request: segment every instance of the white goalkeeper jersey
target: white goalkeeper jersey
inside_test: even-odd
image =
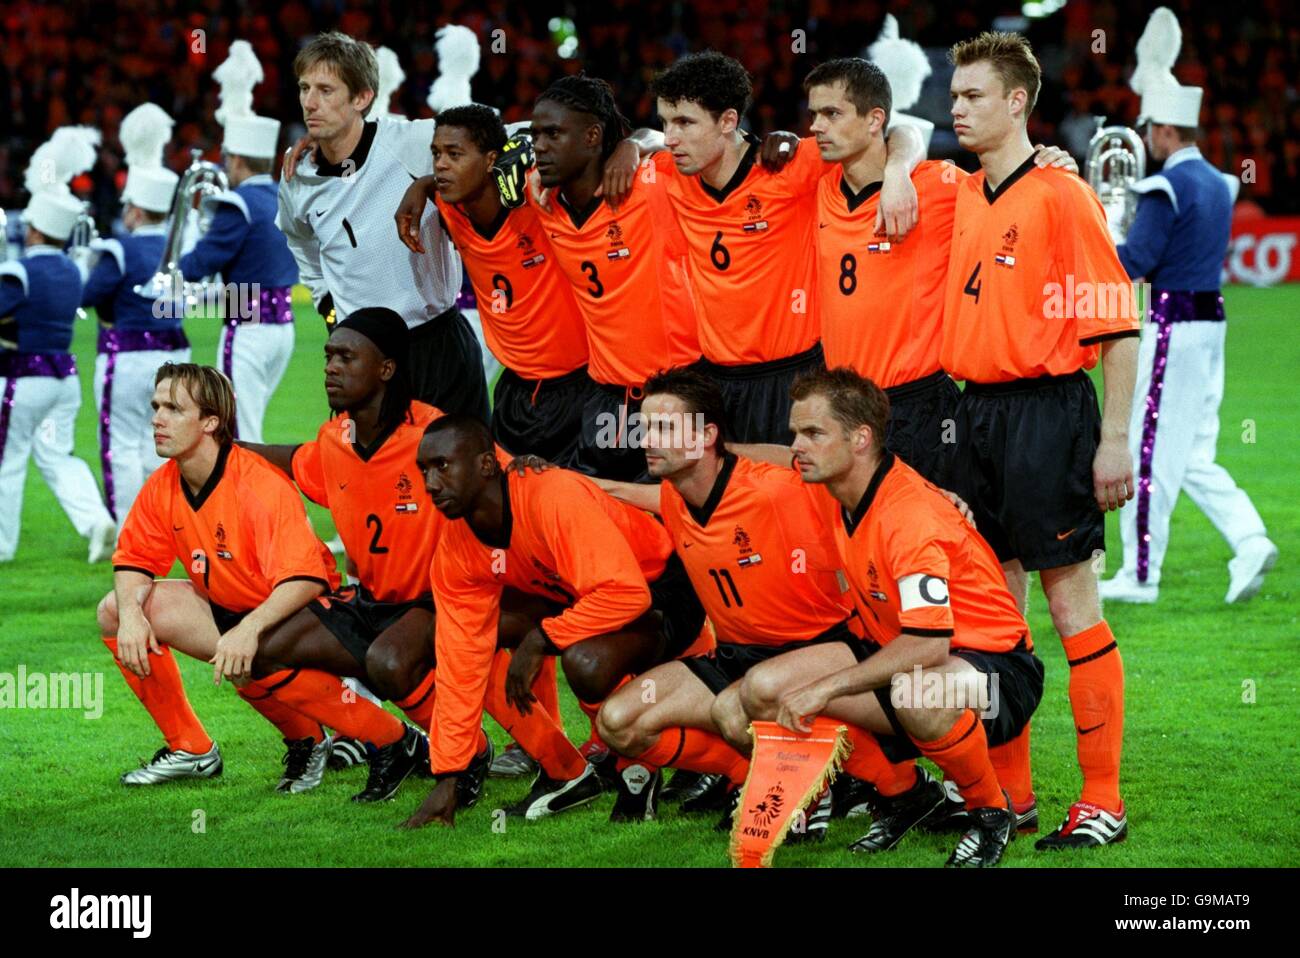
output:
[[[426,255],[413,254],[398,238],[394,216],[404,192],[415,178],[432,173],[431,144],[435,122],[388,115],[368,123],[353,156],[340,164],[317,167],[314,153],[303,155],[292,180],[280,182],[277,221],[298,264],[301,282],[307,286],[317,307],[327,293],[331,296],[338,321],[364,306],[387,306],[400,314],[411,329],[452,308],[461,287],[462,266],[432,202],[428,205],[419,228]]]

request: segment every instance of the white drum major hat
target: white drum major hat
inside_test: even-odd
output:
[[[222,149],[225,153],[258,159],[268,159],[277,156],[280,121],[254,114],[252,108],[252,91],[264,78],[263,71],[251,45],[246,40],[236,40],[231,45],[229,56],[213,73],[213,77],[221,87],[221,105],[214,116],[224,127]]]
[[[931,121],[905,113],[919,100],[923,82],[933,72],[928,58],[921,47],[913,41],[900,38],[897,20],[892,14],[886,14],[879,38],[867,49],[869,59],[879,67],[889,82],[891,94],[892,108],[888,123],[890,130],[900,124],[915,126],[920,131],[927,152],[935,126]]]
[[[69,186],[70,179],[94,167],[101,138],[98,129],[82,126],[69,126],[57,129],[49,140],[34,151],[25,174],[24,185],[32,195],[22,217],[25,222],[47,237],[60,241],[67,241],[84,207],[73,195]]]
[[[132,110],[122,121],[119,137],[125,152],[128,175],[122,198],[123,202],[153,213],[168,213],[180,177],[163,165],[163,155],[166,144],[170,141],[174,120],[163,110],[153,103],[144,103]]]
[[[1175,15],[1167,7],[1160,7],[1153,12],[1137,44],[1137,65],[1130,82],[1132,89],[1142,96],[1138,124],[1153,123],[1193,128],[1198,126],[1203,92],[1202,88],[1179,85],[1172,71],[1181,47],[1181,30]]]

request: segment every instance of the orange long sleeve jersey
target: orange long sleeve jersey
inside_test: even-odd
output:
[[[198,593],[209,602],[231,612],[248,612],[261,605],[279,584],[300,579],[320,582],[328,591],[339,584],[334,557],[314,533],[298,492],[281,473],[256,454],[233,445],[222,448],[210,478],[196,496],[184,482],[175,459],[167,462],[150,475],[124,523],[113,558],[114,571],[131,570],[155,577],[165,576],[179,558]]]
[[[584,477],[558,469],[520,477],[512,471],[503,476],[504,520],[501,541],[482,541],[464,519],[447,523],[432,561],[430,577],[436,609],[436,648],[438,684],[430,742],[432,770],[437,774],[465,770],[473,756],[497,637],[501,592],[506,586],[567,605],[562,614],[542,620],[541,627],[552,644],[562,649],[588,638],[620,629],[650,608],[649,582],[659,578],[673,549],[667,533],[651,516],[610,498]]]

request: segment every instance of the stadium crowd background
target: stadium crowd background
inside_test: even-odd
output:
[[[752,130],[807,130],[801,80],[814,63],[837,56],[862,54],[878,33],[885,12],[898,16],[901,35],[925,46],[935,70],[912,111],[937,122],[931,156],[958,156],[948,117],[946,48],[990,24],[1027,33],[1044,66],[1044,87],[1029,130],[1034,140],[1064,145],[1082,161],[1097,113],[1131,126],[1139,100],[1127,85],[1136,41],[1156,1],[1072,0],[1050,17],[1025,19],[1019,2],[976,0],[959,5],[851,0],[713,0],[698,5],[669,0],[603,0],[581,3],[436,0],[418,5],[382,5],[369,0],[188,0],[67,0],[57,3],[0,0],[0,208],[20,208],[27,200],[21,181],[30,153],[60,125],[91,124],[104,132],[100,163],[73,187],[94,204],[102,232],[113,216],[124,177],[116,130],[126,111],[147,100],[158,104],[178,120],[168,163],[181,171],[193,146],[216,160],[218,94],[210,75],[235,38],[249,39],[261,59],[267,80],[255,90],[255,109],[286,121],[285,137],[301,134],[291,62],[299,44],[319,31],[335,28],[396,50],[407,76],[391,107],[412,117],[432,115],[424,100],[437,71],[433,32],[447,22],[473,27],[485,46],[482,65],[472,84],[475,100],[504,107],[507,120],[524,118],[536,95],[561,74],[583,69],[613,82],[624,111],[638,126],[653,123],[654,105],[646,90],[652,76],[684,52],[711,47],[741,59],[755,79],[755,104],[746,121]],[[1285,0],[1270,0],[1244,5],[1166,0],[1184,26],[1183,49],[1175,72],[1182,83],[1206,87],[1202,149],[1220,170],[1240,171],[1243,159],[1255,161],[1255,182],[1244,184],[1236,215],[1300,213],[1300,6]],[[493,55],[487,47],[494,29],[505,30],[506,53]],[[806,52],[794,53],[790,36],[795,29],[806,30]],[[577,39],[576,52],[567,59],[556,52],[568,35]],[[1094,53],[1096,30],[1104,31],[1105,53]],[[201,29],[205,49],[196,53],[193,37]]]

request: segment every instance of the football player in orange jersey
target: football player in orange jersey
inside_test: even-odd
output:
[[[428,729],[432,721],[437,681],[433,639],[435,614],[427,571],[445,522],[424,491],[415,468],[417,450],[425,427],[442,415],[439,410],[413,399],[407,368],[409,333],[399,314],[382,306],[359,309],[334,328],[326,345],[325,388],[334,417],[320,428],[317,440],[299,445],[248,445],[291,477],[310,499],[329,508],[356,572],[357,582],[316,600],[265,637],[257,657],[268,668],[316,667],[337,675],[363,677],[370,687],[402,708],[419,729]],[[492,713],[507,730],[533,747],[553,777],[566,765],[554,759],[557,751],[576,761],[578,753],[542,709],[528,716],[502,709]],[[467,808],[476,802],[493,755],[490,741],[480,732],[476,756],[460,780],[459,806]],[[379,766],[382,756],[370,764],[376,790],[396,788],[397,783]],[[503,612],[503,628],[524,634],[532,621]]]
[[[825,713],[873,733],[854,745],[878,766],[872,779],[884,797],[871,830],[852,847],[860,851],[884,851],[943,804],[944,790],[922,769],[889,761],[876,739],[889,739],[894,758],[925,756],[959,784],[972,825],[949,859],[949,865],[986,866],[998,863],[1017,823],[989,756],[988,746],[1016,739],[1042,697],[1042,665],[1033,654],[1031,637],[989,546],[938,489],[883,447],[889,401],[881,389],[845,367],[801,377],[792,390],[793,452],[804,482],[825,485],[823,501],[872,653],[857,663],[838,645],[816,646],[775,658],[750,671],[741,694],[750,717],[776,720],[791,730],[805,730],[812,717]]]
[[[126,680],[165,735],[167,743],[145,767],[122,775],[124,784],[139,785],[221,774],[221,754],[189,705],[171,647],[214,664],[214,680],[230,677],[250,704],[280,729],[289,747],[289,768],[278,790],[297,793],[318,783],[330,750],[322,724],[396,754],[393,767],[409,770],[420,760],[422,737],[368,699],[346,695],[338,677],[313,669],[265,669],[255,660],[262,637],[338,582],[333,557],[313,533],[295,489],[258,456],[232,444],[235,402],[229,381],[213,368],[189,364],[164,364],[157,373],[153,402],[157,455],[169,460],[147,480],[123,527],[114,559],[114,590],[101,601],[97,615],[102,634]],[[163,579],[178,558],[185,564],[188,581]]]
[[[1136,373],[1139,315],[1128,276],[1119,259],[1100,202],[1084,181],[1059,171],[1036,169],[1026,127],[1040,88],[1041,70],[1026,39],[1016,34],[990,32],[952,47],[951,111],[959,144],[977,154],[982,169],[958,188],[941,357],[947,371],[966,382],[956,417],[952,489],[970,503],[982,534],[994,548],[1022,610],[1025,604],[1028,572],[1036,569],[1070,668],[1069,692],[1083,785],[1061,826],[1038,842],[1039,849],[1098,846],[1124,839],[1128,820],[1120,790],[1124,716],[1124,668],[1114,635],[1102,613],[1095,566],[1104,549],[1105,512],[1119,509],[1135,492],[1128,433]],[[1087,371],[1100,361],[1105,390],[1102,410]]]
[[[868,653],[847,622],[854,609],[838,578],[840,563],[820,499],[786,463],[774,465],[739,457],[725,449],[725,412],[721,388],[698,370],[678,369],[656,375],[646,383],[644,448],[650,474],[665,481],[659,487],[596,480],[615,496],[661,516],[715,630],[719,645],[713,653],[658,665],[615,693],[603,706],[598,720],[602,737],[625,758],[619,764],[625,775],[639,767],[654,771],[665,765],[727,775],[735,791],[747,773],[751,742],[740,689],[748,670],[793,650],[826,643],[841,643],[859,660]],[[823,839],[831,804],[827,800],[804,823],[803,835]],[[848,773],[858,771],[850,759]]]
[[[505,368],[493,391],[492,429],[496,440],[513,455],[532,453],[559,464],[567,464],[577,455],[583,406],[596,389],[587,372],[588,352],[585,328],[568,281],[559,270],[544,229],[531,206],[508,209],[501,200],[492,168],[508,143],[505,127],[492,109],[478,104],[446,110],[440,115],[432,145],[434,173],[411,183],[395,215],[400,238],[414,251],[423,251],[415,228],[429,199],[435,200],[441,219],[460,253],[477,297],[486,343]]]
[[[709,51],[684,57],[653,80],[652,89],[665,132],[635,138],[646,150],[665,148],[653,158],[654,174],[665,178],[689,252],[688,261],[698,306],[699,334],[706,371],[722,385],[735,438],[743,443],[788,441],[789,384],[800,371],[822,367],[820,293],[817,282],[816,193],[825,166],[810,138],[786,148],[790,161],[777,172],[758,164],[766,147],[739,127],[753,93],[747,72],[737,60]],[[921,139],[913,128],[896,129],[879,212],[893,234],[915,222],[916,196],[907,173],[924,155]],[[901,207],[905,216],[886,215]]]
[[[407,825],[415,828],[433,821],[454,824],[458,782],[472,756],[473,733],[493,692],[491,677],[499,640],[496,623],[506,589],[549,600],[551,613],[517,643],[509,667],[504,695],[523,713],[533,709],[531,688],[545,655],[558,655],[576,697],[588,706],[598,706],[626,677],[687,651],[700,635],[705,616],[665,532],[651,517],[604,494],[586,478],[558,469],[531,476],[502,470],[486,426],[470,417],[447,416],[428,425],[417,459],[435,506],[449,519],[429,570],[437,614],[436,641],[440,685],[431,732],[431,765],[439,783]],[[627,811],[644,817],[656,784],[648,774],[633,784],[637,808]],[[586,776],[572,783],[575,792],[584,786]]]
[[[619,194],[606,194],[604,181],[620,167],[619,151],[634,165],[639,151],[625,138],[629,129],[607,82],[588,76],[563,77],[542,93],[534,106],[531,129],[536,158],[537,179],[543,189],[533,202],[547,230],[560,268],[568,278],[586,327],[590,356],[589,374],[599,387],[582,412],[583,439],[575,468],[584,473],[622,481],[645,479],[645,460],[641,449],[627,438],[637,430],[643,382],[661,368],[694,364],[700,357],[694,301],[686,274],[685,245],[663,181],[636,175]]]
[[[818,242],[823,342],[828,367],[848,365],[883,388],[890,399],[891,417],[885,446],[930,480],[944,486],[953,443],[944,441],[945,428],[950,429],[960,392],[940,364],[943,310],[957,186],[970,175],[950,163],[925,160],[911,174],[920,209],[916,225],[904,238],[872,235],[890,151],[885,134],[893,118],[891,85],[883,72],[872,61],[848,57],[819,65],[803,80],[812,119],[811,130],[823,160],[833,164],[818,185]],[[1035,163],[1078,172],[1073,157],[1056,147],[1036,147]]]

